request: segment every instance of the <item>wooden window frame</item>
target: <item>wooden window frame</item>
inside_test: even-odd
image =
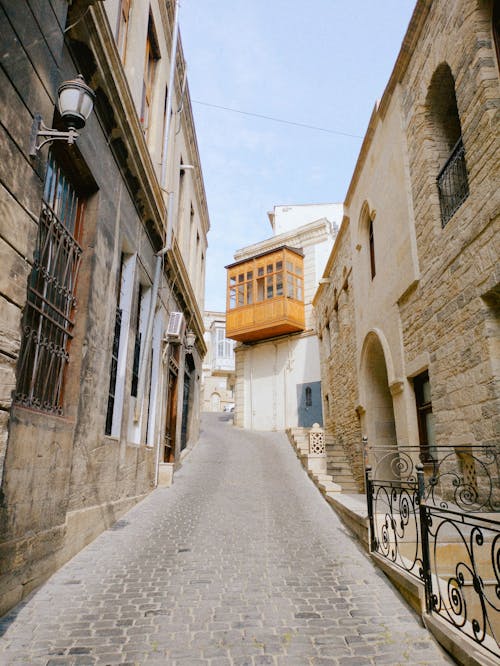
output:
[[[151,13],[149,16],[148,31],[146,40],[145,59],[143,81],[143,89],[141,105],[141,115],[140,119],[144,134],[147,138],[150,127],[151,113],[153,98],[156,69],[157,62],[160,58],[160,53],[153,20]]]
[[[131,5],[131,0],[120,0],[120,6],[119,6],[115,36],[116,43],[120,58],[123,64],[125,63],[127,42],[128,36],[129,20]]]
[[[275,299],[290,298],[304,303],[304,289],[302,260],[293,259],[284,252],[269,254],[247,262],[233,268],[228,272],[227,285],[227,310],[234,310],[241,307],[252,306]]]

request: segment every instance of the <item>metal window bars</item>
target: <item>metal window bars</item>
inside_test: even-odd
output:
[[[39,222],[35,257],[27,288],[27,299],[23,321],[23,332],[19,361],[18,380],[14,401],[22,405],[61,415],[64,373],[69,357],[68,349],[74,324],[73,313],[76,303],[75,288],[82,250],[74,235],[80,229],[83,206],[72,187],[52,157],[49,162]]]
[[[439,194],[442,227],[444,227],[469,195],[469,190],[464,148],[461,136],[453,149],[447,161],[437,176],[437,183]]]

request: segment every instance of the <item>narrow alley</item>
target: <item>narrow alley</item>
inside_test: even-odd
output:
[[[0,664],[22,664],[93,664],[246,665],[270,664],[279,665],[443,664],[452,662],[350,536],[308,478],[283,434],[252,432],[238,429],[222,414],[204,414],[200,441],[180,469],[171,488],[156,490],[61,569],[51,579],[0,621]]]

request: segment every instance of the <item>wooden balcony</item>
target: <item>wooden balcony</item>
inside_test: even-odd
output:
[[[303,255],[300,250],[286,246],[280,247],[228,266],[226,328],[226,337],[243,342],[257,341],[304,330],[305,326],[303,295]]]

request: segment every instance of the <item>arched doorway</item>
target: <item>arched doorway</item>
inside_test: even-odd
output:
[[[215,392],[211,394],[210,399],[210,411],[213,412],[219,412],[220,410],[221,402],[221,398],[219,394]]]
[[[372,452],[369,457],[369,461],[376,472],[378,478],[393,479],[396,475],[391,463],[394,458],[392,451],[397,454],[397,444],[395,420],[392,395],[390,391],[386,358],[381,340],[376,333],[372,332],[366,338],[363,351],[361,374],[362,390],[364,396],[365,420],[364,427],[370,447],[376,447],[376,452]]]

